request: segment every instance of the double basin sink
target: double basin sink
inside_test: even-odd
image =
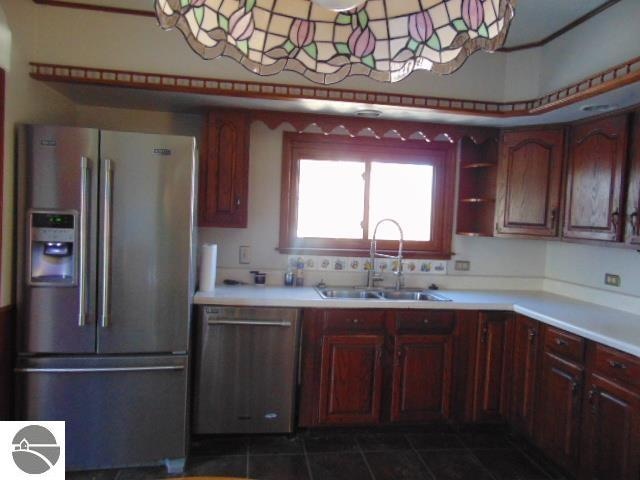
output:
[[[370,300],[409,301],[426,301],[447,302],[451,300],[441,294],[430,291],[411,289],[403,289],[399,290],[382,288],[369,289],[369,288],[328,287],[324,288],[315,288],[323,299],[347,299]]]

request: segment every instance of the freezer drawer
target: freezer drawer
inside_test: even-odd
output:
[[[159,464],[168,460],[178,462],[186,457],[187,371],[187,356],[146,356],[142,357],[92,357],[20,359],[16,368],[20,411],[19,418],[26,420],[66,420],[66,450],[67,470],[77,470]]]
[[[289,309],[212,307],[201,307],[199,318],[199,333],[196,366],[195,413],[195,433],[284,433],[293,431],[294,402],[298,354],[298,310]]]

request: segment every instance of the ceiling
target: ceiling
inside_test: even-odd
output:
[[[508,47],[536,42],[545,38],[596,8],[607,2],[609,0],[518,0],[516,8],[516,16],[512,24],[506,44]],[[149,11],[154,11],[154,0],[73,0],[74,3],[81,3],[102,6]]]

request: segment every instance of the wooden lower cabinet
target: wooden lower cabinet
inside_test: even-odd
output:
[[[483,422],[502,421],[508,412],[509,393],[507,385],[511,362],[512,342],[512,314],[499,312],[480,312],[478,325],[475,366],[476,371],[474,384],[473,413],[472,421],[477,422]]]
[[[545,350],[542,359],[539,380],[536,406],[535,441],[538,447],[555,462],[574,475],[578,469],[582,396],[582,389],[584,370],[581,366],[563,359]]]
[[[529,436],[533,436],[535,396],[537,373],[537,365],[539,346],[539,322],[521,315],[517,315],[515,320],[512,385],[510,419],[512,425],[519,433]]]
[[[321,424],[374,424],[379,422],[380,418],[382,391],[382,359],[384,340],[383,335],[326,335],[322,337],[321,377],[319,395],[319,420]]]
[[[590,375],[588,383],[587,401],[583,417],[583,438],[581,448],[582,465],[580,478],[586,480],[637,480],[640,476],[640,393],[632,390],[594,373]]]
[[[391,422],[424,421],[448,418],[450,413],[453,355],[453,339],[451,335],[397,335],[395,339],[392,383]]]

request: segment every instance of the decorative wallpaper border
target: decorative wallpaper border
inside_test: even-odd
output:
[[[451,113],[497,117],[511,117],[535,115],[555,110],[609,91],[640,81],[640,56],[612,67],[573,84],[533,100],[514,102],[496,102],[374,92],[316,86],[307,86],[187,76],[174,74],[164,74],[30,62],[30,76],[38,80],[82,84],[114,86],[151,90],[277,100],[311,100],[330,101],[410,108]]]

